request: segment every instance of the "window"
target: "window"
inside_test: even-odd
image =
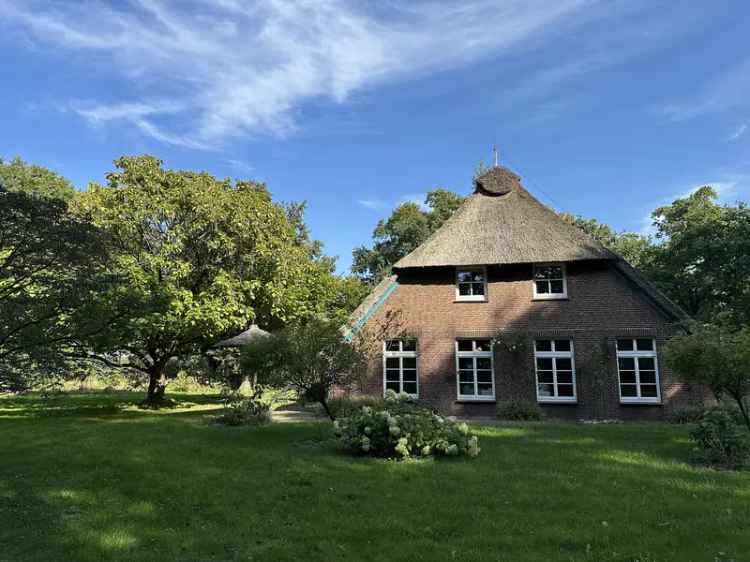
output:
[[[413,396],[418,396],[417,353],[416,340],[386,340],[384,344],[384,392],[389,389],[397,393],[403,392]]]
[[[495,400],[495,395],[493,369],[493,357],[491,341],[487,339],[472,340],[468,339],[461,339],[456,341],[456,359],[458,394],[458,400]]]
[[[660,403],[659,378],[655,342],[652,338],[639,338],[631,339],[617,339],[617,355],[620,396],[621,403]]]
[[[536,264],[533,269],[534,299],[561,299],[567,297],[567,286],[565,272],[565,266],[561,264]]]
[[[571,340],[563,339],[535,340],[535,360],[537,384],[537,398],[539,402],[576,402],[575,377],[575,370],[573,352],[573,344]]]
[[[486,268],[465,268],[463,269],[457,269],[456,276],[456,300],[461,301],[486,301]]]

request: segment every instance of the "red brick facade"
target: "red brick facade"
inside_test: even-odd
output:
[[[572,339],[574,346],[577,403],[541,405],[548,416],[575,419],[660,419],[672,409],[704,400],[704,389],[677,383],[662,359],[663,344],[672,331],[667,315],[638,287],[605,260],[567,263],[567,298],[563,300],[533,300],[532,264],[493,266],[487,268],[487,302],[456,302],[455,268],[443,267],[402,270],[398,273],[397,286],[368,322],[381,322],[389,311],[400,311],[405,330],[418,340],[419,398],[448,413],[471,415],[494,415],[498,402],[519,398],[536,402],[536,376],[534,366],[534,339]],[[615,341],[624,337],[653,337],[657,344],[661,404],[620,404]],[[455,345],[456,338],[491,338],[499,335],[518,344],[514,352],[496,344],[494,355],[495,402],[458,402]],[[383,362],[381,358],[373,362],[366,392],[377,396],[383,392]]]

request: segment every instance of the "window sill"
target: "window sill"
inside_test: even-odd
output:
[[[538,296],[534,296],[531,301],[565,301],[570,299],[567,295],[561,295],[559,296],[544,297]]]
[[[620,399],[620,405],[643,405],[660,406],[664,405],[660,399],[642,399],[626,400]]]
[[[537,400],[538,404],[547,405],[577,405],[577,399],[571,399],[567,400],[561,399],[547,399],[545,400]]]
[[[490,398],[458,398],[455,403],[496,403],[496,397]]]
[[[457,303],[487,303],[489,299],[485,298],[481,298],[483,299],[456,299],[452,302]]]

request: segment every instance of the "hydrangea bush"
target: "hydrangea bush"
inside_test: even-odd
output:
[[[389,396],[385,400],[373,405],[362,406],[334,423],[338,436],[346,447],[355,454],[404,459],[411,457],[442,456],[454,456],[467,455],[474,458],[480,451],[477,436],[470,433],[467,424],[453,422],[406,399]]]

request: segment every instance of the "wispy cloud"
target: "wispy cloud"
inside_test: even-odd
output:
[[[750,104],[750,59],[746,59],[728,70],[708,84],[698,96],[683,102],[669,104],[662,108],[663,112],[674,121],[683,121],[707,114],[717,113],[745,106]]]
[[[748,128],[748,125],[745,123],[739,123],[733,132],[728,138],[730,142],[738,140],[740,137],[744,135]]]
[[[243,173],[250,173],[254,171],[254,166],[248,163],[237,159],[227,158],[223,161],[233,168]]]
[[[562,26],[578,26],[596,0],[509,0],[501,5],[491,0],[475,0],[453,4],[439,4],[424,0],[397,5],[387,2],[376,6],[335,0],[296,2],[261,0],[251,3],[238,0],[196,0],[188,6],[181,2],[149,2],[142,0],[113,4],[98,2],[53,4],[39,0],[0,0],[0,22],[20,32],[39,45],[48,45],[66,52],[97,54],[92,60],[110,62],[109,67],[130,83],[129,97],[106,102],[71,102],[70,109],[93,124],[128,122],[160,142],[195,148],[210,148],[231,138],[262,134],[284,137],[297,130],[299,109],[305,104],[322,100],[345,104],[354,92],[386,81],[410,79],[418,75],[476,62],[486,57],[507,55],[551,36]],[[554,81],[577,75],[601,64],[598,60],[567,63],[541,79]]]
[[[360,199],[356,201],[360,205],[366,208],[373,210],[380,210],[387,207],[387,203],[385,201],[378,199]]]

